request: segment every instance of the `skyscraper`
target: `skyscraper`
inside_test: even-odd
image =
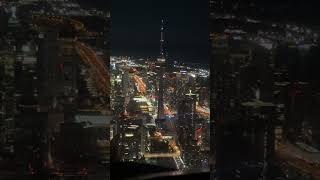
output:
[[[274,115],[272,99],[272,72],[270,68],[271,61],[270,54],[264,49],[257,45],[244,40],[234,40],[232,36],[220,31],[224,28],[222,23],[220,30],[219,21],[211,35],[212,47],[211,57],[213,61],[211,68],[212,76],[212,95],[211,106],[213,110],[212,125],[212,131],[213,140],[211,149],[214,151],[215,168],[220,179],[233,179],[237,176],[246,179],[248,168],[257,178],[262,176],[263,168],[258,164],[267,161],[269,155],[273,148],[272,143],[274,139],[272,133],[274,132],[273,127],[272,116]],[[248,162],[253,163],[254,168],[247,166]]]
[[[122,76],[122,92],[124,97],[127,97],[129,94],[130,86],[129,88],[130,84],[129,84],[130,82],[129,81],[130,79],[128,70],[124,72]]]
[[[47,109],[53,97],[57,95],[57,94],[62,91],[61,86],[58,85],[60,77],[59,69],[58,54],[58,39],[57,41],[58,32],[52,30],[44,33],[39,34],[40,39],[39,50],[39,64],[38,64],[40,75],[39,79],[41,83],[40,84],[40,105],[45,109]]]

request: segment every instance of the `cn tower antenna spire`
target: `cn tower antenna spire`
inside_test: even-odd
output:
[[[161,32],[160,47],[160,56],[161,58],[165,58],[164,47],[164,21],[162,18],[161,23]]]

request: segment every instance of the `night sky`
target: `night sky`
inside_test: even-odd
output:
[[[114,0],[111,2],[112,30],[112,55],[126,55],[138,57],[149,57],[154,58],[158,57],[159,53],[160,27],[162,18],[164,19],[166,26],[166,31],[165,38],[167,42],[167,50],[168,58],[181,61],[194,62],[200,62],[204,63],[208,62],[209,47],[208,40],[208,3],[204,0],[162,0]]]
[[[208,62],[209,47],[208,40],[208,0],[89,0],[79,0],[86,4],[90,4],[96,7],[104,9],[108,7],[111,9],[112,23],[112,44],[112,55],[125,55],[141,57],[151,57],[156,58],[159,54],[159,40],[160,22],[163,17],[166,23],[166,35],[168,57],[172,59],[183,60],[191,62]],[[318,25],[318,19],[320,11],[314,10],[318,7],[313,1],[293,0],[262,0],[258,3],[262,13],[256,14],[262,18],[278,20],[284,19],[297,21],[304,24]],[[249,2],[255,0],[246,0],[242,3]],[[238,2],[240,0],[228,0]]]

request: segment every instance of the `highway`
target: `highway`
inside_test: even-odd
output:
[[[146,95],[147,94],[146,85],[142,78],[139,76],[135,74],[133,77],[133,79],[136,85],[138,91],[144,95]],[[166,115],[170,115],[170,116],[174,115],[173,111],[167,106],[169,105],[164,105],[164,110]]]
[[[42,26],[57,27],[70,26],[71,24],[72,29],[73,29],[80,33],[84,33],[90,36],[91,35],[96,35],[96,33],[90,32],[86,29],[84,24],[81,22],[67,17],[59,16],[52,16],[38,15],[34,15],[32,18],[32,22],[35,24]]]
[[[196,110],[199,114],[207,118],[210,118],[210,109],[207,107],[205,107],[197,105]]]
[[[173,116],[174,114],[172,110],[167,106],[169,105],[164,104],[164,113],[167,115]]]
[[[146,85],[145,83],[140,76],[136,75],[135,76],[134,74],[133,79],[137,86],[138,91],[143,94],[145,95],[146,93]]]
[[[174,157],[174,160],[177,166],[178,170],[182,170],[186,168],[186,167],[181,157],[182,156],[177,156],[179,157]]]
[[[109,96],[110,88],[109,71],[108,71],[104,62],[94,51],[90,46],[78,41],[74,41],[76,49],[78,53],[81,57],[84,62],[90,67],[90,71],[92,79],[93,79],[96,86],[100,93],[104,96]],[[83,23],[79,21],[67,17],[59,16],[51,16],[35,15],[31,18],[33,23],[41,26],[57,27],[70,26],[79,33],[87,33],[83,35],[87,35],[89,36],[97,33],[92,32],[88,32]],[[64,40],[67,41],[69,40]]]
[[[76,49],[78,53],[82,58],[82,59],[90,68],[90,72],[92,73],[92,77],[95,83],[95,84],[102,94],[104,96],[109,96],[110,92],[110,83],[109,76],[110,78],[109,72],[106,67],[102,59],[98,56],[96,54],[89,46],[77,41],[75,41]]]

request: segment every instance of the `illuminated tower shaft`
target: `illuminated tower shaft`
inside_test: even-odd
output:
[[[159,80],[159,90],[158,94],[159,92],[158,101],[158,119],[163,119],[164,117],[164,105],[163,90],[163,67],[160,67]]]
[[[164,22],[162,19],[161,24],[161,31],[160,46],[160,58],[164,59],[165,61],[164,46]]]
[[[163,96],[164,90],[163,77],[164,71],[165,65],[164,67],[165,62],[164,45],[164,24],[162,19],[161,31],[160,48],[160,57],[158,58],[159,72],[158,71],[159,77],[159,83],[158,100],[158,119],[163,119],[164,117],[164,100]]]

